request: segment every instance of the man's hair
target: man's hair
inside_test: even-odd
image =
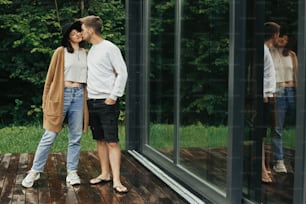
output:
[[[93,28],[96,34],[101,34],[102,32],[103,27],[103,23],[102,19],[98,16],[90,15],[92,16],[87,16],[80,19],[81,22],[87,27]]]
[[[274,22],[267,22],[265,23],[264,24],[264,40],[266,41],[272,38],[273,38],[274,35],[278,33],[280,33],[280,25]]]

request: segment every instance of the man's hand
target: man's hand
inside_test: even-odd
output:
[[[269,101],[268,97],[264,97],[263,99],[264,103],[268,103]]]
[[[104,103],[108,105],[113,105],[117,102],[116,101],[110,98],[106,98],[105,102]]]

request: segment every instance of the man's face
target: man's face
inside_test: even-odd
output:
[[[88,41],[90,41],[91,35],[90,31],[89,30],[84,24],[82,24],[81,29],[82,29],[81,33],[82,33],[83,40]]]
[[[278,44],[277,43],[279,38],[280,33],[275,33],[277,34],[274,34],[273,38],[273,42],[274,46]]]

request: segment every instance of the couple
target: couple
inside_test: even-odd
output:
[[[262,182],[267,183],[271,183],[272,181],[271,171],[266,167],[264,146],[265,148],[265,138],[267,134],[267,128],[270,127],[271,142],[275,163],[273,167],[273,170],[278,173],[288,173],[284,161],[282,138],[285,121],[287,113],[295,113],[296,109],[295,104],[295,98],[297,79],[298,60],[295,52],[290,49],[290,45],[288,42],[289,38],[285,28],[274,22],[266,22],[264,25],[265,32],[264,55],[264,68],[263,93],[264,97],[263,104],[264,112],[263,110],[262,154]],[[270,165],[268,161],[266,165]]]
[[[36,151],[32,167],[28,174],[22,181],[22,186],[29,188],[33,186],[34,182],[40,178],[40,172],[43,172],[48,156],[51,147],[56,137],[60,131],[65,117],[68,117],[69,139],[67,158],[67,173],[66,182],[72,185],[81,184],[80,179],[77,173],[80,151],[80,143],[82,131],[87,132],[88,122],[92,132],[93,138],[97,143],[97,149],[101,170],[101,174],[97,177],[90,180],[90,184],[96,184],[102,182],[113,182],[114,191],[118,193],[125,193],[129,190],[120,182],[120,166],[121,154],[118,136],[119,98],[123,95],[127,78],[127,69],[124,60],[118,47],[109,41],[104,39],[101,34],[103,25],[102,20],[97,16],[87,16],[73,23],[67,24],[62,28],[62,46],[56,49],[52,57],[46,78],[43,95],[43,109],[44,113],[43,124],[45,131],[41,139]],[[84,40],[89,42],[93,45],[88,52],[84,48]]]

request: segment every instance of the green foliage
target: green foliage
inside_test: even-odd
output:
[[[227,93],[228,81],[229,34],[229,23],[228,19],[229,13],[229,2],[225,0],[220,0],[216,1],[210,0],[202,1],[187,2],[184,5],[183,17],[182,48],[182,64],[181,77],[182,83],[181,87],[182,91],[181,99],[182,103],[182,121],[185,123],[200,121],[207,124],[226,124],[227,120],[227,103],[228,97]]]
[[[41,112],[39,111],[41,104],[41,96],[46,75],[53,50],[60,46],[61,36],[61,27],[65,24],[81,17],[82,9],[81,4],[71,0],[70,1],[22,0],[12,1],[0,0],[0,10],[1,14],[0,23],[0,60],[0,84],[4,87],[10,87],[10,90],[3,90],[2,94],[5,94],[5,100],[0,102],[0,116],[2,125],[11,123],[20,124],[39,119],[41,120]],[[96,15],[101,16],[105,23],[104,32],[105,37],[117,44],[123,51],[125,43],[125,14],[123,1],[113,0],[109,1],[85,1],[84,15]]]
[[[0,5],[11,4],[12,2],[13,1],[5,0],[0,0]]]
[[[229,39],[229,1],[225,0],[219,0],[215,1],[211,0],[184,1],[182,13],[181,42],[177,45],[175,41],[175,7],[176,1],[171,0],[166,3],[163,1],[154,1],[151,6],[150,27],[150,90],[153,96],[150,101],[150,120],[154,122],[172,122],[173,118],[173,101],[175,86],[174,88],[175,80],[175,48],[180,46],[181,50],[180,61],[180,104],[181,116],[180,121],[184,124],[191,124],[200,121],[203,123],[217,125],[227,123],[228,77]]]
[[[180,46],[182,52],[180,57],[181,67],[180,90],[181,122],[186,125],[200,121],[205,124],[225,124],[227,120],[228,79],[229,37],[229,0],[205,0],[183,1],[181,44],[175,45],[175,23],[176,0],[170,0],[166,1],[156,0],[151,2],[150,31],[150,85],[153,98],[150,102],[151,109],[156,111],[151,113],[153,121],[173,122],[173,107],[174,89],[175,47]],[[124,54],[125,44],[125,0],[101,0],[75,1],[71,0],[63,1],[29,0],[0,0],[0,10],[1,14],[0,21],[0,91],[6,98],[0,102],[0,124],[21,123],[41,119],[40,109],[43,86],[50,59],[54,49],[60,45],[61,35],[61,26],[83,16],[90,15],[98,15],[103,19],[104,25],[103,35],[118,45]],[[289,31],[295,35],[297,31],[297,0],[289,1],[274,1],[266,1],[266,20],[275,20],[283,24],[287,24]],[[124,112],[125,106],[122,106],[120,120],[124,123]]]
[[[88,0],[90,1],[86,1],[86,5],[87,9],[85,15],[96,15],[100,16],[103,21],[104,26],[103,31],[103,36],[107,39],[113,42],[118,45],[121,50],[123,51],[125,43],[125,12],[124,1],[116,0]]]

